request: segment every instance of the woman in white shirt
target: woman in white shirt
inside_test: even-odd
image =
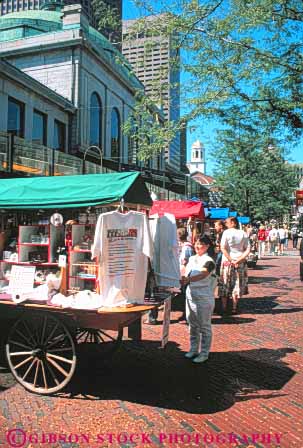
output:
[[[243,295],[248,293],[247,280],[247,270],[246,259],[250,252],[250,246],[249,239],[246,233],[238,228],[238,220],[234,216],[226,219],[226,225],[227,229],[223,233],[221,241],[221,250],[223,255],[221,268],[219,290],[219,295],[222,301],[222,310],[224,314],[226,312],[228,299],[232,298],[232,314],[237,314],[237,307],[238,301]]]

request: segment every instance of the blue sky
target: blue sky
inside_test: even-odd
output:
[[[214,165],[214,160],[212,160],[210,154],[215,141],[215,130],[218,126],[217,121],[206,121],[201,118],[200,120],[196,120],[189,128],[187,134],[187,156],[189,160],[191,146],[194,141],[199,140],[202,142],[206,151],[206,171],[211,176]],[[288,158],[289,162],[298,163],[303,163],[303,137],[295,144],[293,143],[289,145],[288,150],[289,154]],[[139,17],[144,11],[135,8],[132,0],[123,0],[123,19],[130,19]],[[160,8],[164,5],[170,2],[170,0],[163,1],[155,0],[153,2],[154,6]],[[182,111],[182,104],[181,109]]]

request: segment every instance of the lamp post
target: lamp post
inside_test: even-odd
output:
[[[82,174],[85,174],[85,163],[87,152],[91,149],[97,149],[98,153],[99,151],[100,160],[101,172],[102,174],[103,166],[103,152],[101,148],[95,145],[91,145],[89,146],[88,146],[83,155],[83,159]]]

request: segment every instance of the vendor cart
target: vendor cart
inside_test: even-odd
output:
[[[61,391],[72,379],[82,345],[87,348],[87,344],[92,344],[97,349],[98,357],[106,358],[112,355],[119,347],[122,340],[124,327],[128,329],[128,337],[135,339],[141,339],[141,316],[158,305],[135,305],[131,307],[122,307],[94,310],[80,310],[56,308],[42,304],[24,303],[18,304],[0,297],[0,309],[1,317],[5,316],[6,322],[10,326],[5,343],[6,358],[11,372],[17,381],[27,390],[41,394],[51,394]]]
[[[164,299],[169,299],[169,294],[157,297],[157,302],[142,304],[132,304],[122,307],[88,310],[57,307],[29,300],[21,303],[14,302],[9,294],[1,293],[0,298],[0,323],[2,330],[6,329],[3,343],[9,368],[17,381],[29,391],[41,394],[51,394],[61,391],[70,381],[73,376],[81,349],[89,344],[98,349],[98,356],[105,358],[113,354],[121,343],[124,329],[128,330],[128,338],[141,340],[141,316],[163,303]],[[152,203],[147,188],[138,173],[110,173],[112,174],[0,180],[0,209],[22,213],[28,210],[48,209],[60,212],[69,209],[108,206],[121,203],[136,209],[148,209]],[[34,263],[23,260],[13,263],[27,266]],[[39,245],[37,243],[20,242],[21,246]],[[53,260],[48,259],[48,264],[55,264]],[[48,245],[43,241],[40,246]],[[27,248],[24,254],[28,253]]]

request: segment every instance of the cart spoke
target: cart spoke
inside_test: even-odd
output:
[[[32,340],[34,345],[37,345],[37,341],[34,337],[32,333],[29,329],[25,321],[23,320],[20,322],[22,323],[24,327],[27,332],[29,339],[30,340]],[[18,331],[16,328],[16,332]]]
[[[46,351],[49,353],[51,353],[56,352],[54,353],[60,352],[73,351],[73,348],[71,347],[64,347],[60,348],[56,348],[49,350]]]
[[[56,355],[48,353],[47,354],[47,358],[49,358],[49,357],[69,364],[73,364],[73,360]]]
[[[111,341],[115,341],[116,339],[107,333],[103,332],[105,331],[99,330],[99,337],[103,339],[101,335],[102,335],[111,340]]]
[[[47,356],[48,363],[49,361],[55,368],[56,366],[56,369],[66,377],[70,374],[64,370],[58,363]]]
[[[18,364],[13,367],[17,370],[20,367],[33,359],[33,356],[29,356],[29,357],[22,361]]]
[[[46,389],[48,389],[48,385],[47,383],[45,370],[44,363],[45,362],[41,361],[42,372],[43,380],[45,388]]]
[[[30,355],[33,355],[33,351],[31,349],[31,351],[15,352],[11,352],[10,354],[11,358],[13,356]]]
[[[19,342],[14,340],[10,340],[10,342],[13,346],[14,345],[24,348],[28,350],[31,350],[32,348],[23,344]]]
[[[24,336],[24,334],[20,332],[17,328],[16,331],[16,332],[21,338],[21,339],[27,343],[29,342],[29,339]]]
[[[47,345],[47,349],[48,348],[55,346],[56,344],[61,343],[66,339],[66,335],[62,333],[63,334],[61,334],[57,336],[56,337],[51,343]]]
[[[25,373],[22,378],[22,380],[25,380],[26,376],[27,377],[31,370],[34,365],[38,360],[37,358],[34,358],[31,364]]]
[[[51,339],[57,329],[59,325],[59,323],[57,322],[50,334],[47,338],[45,342],[45,345],[47,345],[49,340]]]
[[[33,383],[34,385],[35,388],[36,386],[38,376],[39,368],[41,362],[38,358],[35,372],[35,374]]]
[[[55,375],[51,366],[47,361],[46,366],[51,375],[53,379],[53,380],[57,386],[60,384],[60,383]]]

